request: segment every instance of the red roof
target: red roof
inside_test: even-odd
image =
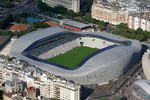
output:
[[[30,87],[26,88],[27,90],[27,92],[33,91],[37,91],[35,89],[35,87]]]
[[[19,91],[13,91],[15,92],[7,93],[6,92],[2,95],[9,97],[10,99],[13,95],[17,94],[21,94],[21,92]]]
[[[50,21],[48,21],[44,22],[53,27],[55,26],[58,26],[60,24],[58,22]]]
[[[25,31],[30,27],[27,25],[13,25],[9,27],[9,30],[16,30],[21,31]]]

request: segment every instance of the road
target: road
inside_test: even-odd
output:
[[[2,10],[4,11],[0,11],[0,14],[1,12],[3,16],[4,16],[10,13],[15,13],[16,14],[24,12],[38,12],[38,9],[37,11],[35,4],[34,6],[34,1],[32,0],[28,0],[22,4],[15,5],[13,8]]]
[[[114,82],[116,83],[113,83],[102,86],[99,87],[99,90],[97,90],[95,89],[93,93],[88,97],[91,98],[87,100],[91,100],[100,99],[102,97],[106,97],[106,98],[111,96],[114,95],[120,94],[120,90],[121,90],[125,89],[127,90],[123,92],[125,93],[120,95],[118,95],[122,97],[126,95],[127,93],[129,96],[129,93],[131,98],[132,96],[131,97],[132,93],[132,88],[130,88],[126,89],[126,84],[127,86],[128,82],[132,82],[130,81],[134,82],[136,79],[135,74],[137,73],[141,73],[142,67],[141,60],[138,62],[132,67],[123,75],[122,75],[118,78],[119,79]],[[130,75],[130,79],[129,77]],[[130,87],[132,87],[131,85]],[[129,98],[128,100],[130,100]]]

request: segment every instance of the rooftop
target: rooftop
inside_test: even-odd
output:
[[[150,12],[141,12],[137,13],[130,13],[129,16],[137,17],[142,19],[149,20],[150,20]]]
[[[5,91],[4,95],[10,98],[14,95],[18,94],[22,94],[21,93],[20,91],[14,91],[16,92],[6,93]]]
[[[27,92],[33,91],[37,91],[35,89],[35,87],[30,87],[25,89],[27,89]]]
[[[60,20],[65,24],[68,25],[82,29],[82,28],[91,27],[91,25],[86,24],[79,22],[68,19],[64,19]]]
[[[120,9],[125,7],[121,6],[118,2],[107,2],[100,0],[94,0],[93,4],[99,6],[99,7],[108,9],[113,10],[122,10]]]

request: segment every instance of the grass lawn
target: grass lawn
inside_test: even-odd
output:
[[[46,61],[51,62],[62,65],[67,67],[72,68],[76,67],[83,59],[94,52],[98,50],[99,49],[94,48],[84,47],[85,46],[82,46],[78,47],[66,52],[67,53],[61,54],[52,58],[46,59]]]

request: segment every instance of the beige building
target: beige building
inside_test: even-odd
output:
[[[108,3],[96,0],[94,0],[92,7],[92,18],[106,22],[108,22],[112,24],[117,25],[121,23],[127,23],[128,11],[124,8],[120,7],[116,2],[116,5],[113,1],[113,3]]]
[[[49,5],[49,6],[54,7],[59,5],[64,7],[70,10],[72,10],[77,13],[78,12],[80,11],[80,6],[82,2],[83,1],[85,0],[42,0],[42,2],[44,2]]]

